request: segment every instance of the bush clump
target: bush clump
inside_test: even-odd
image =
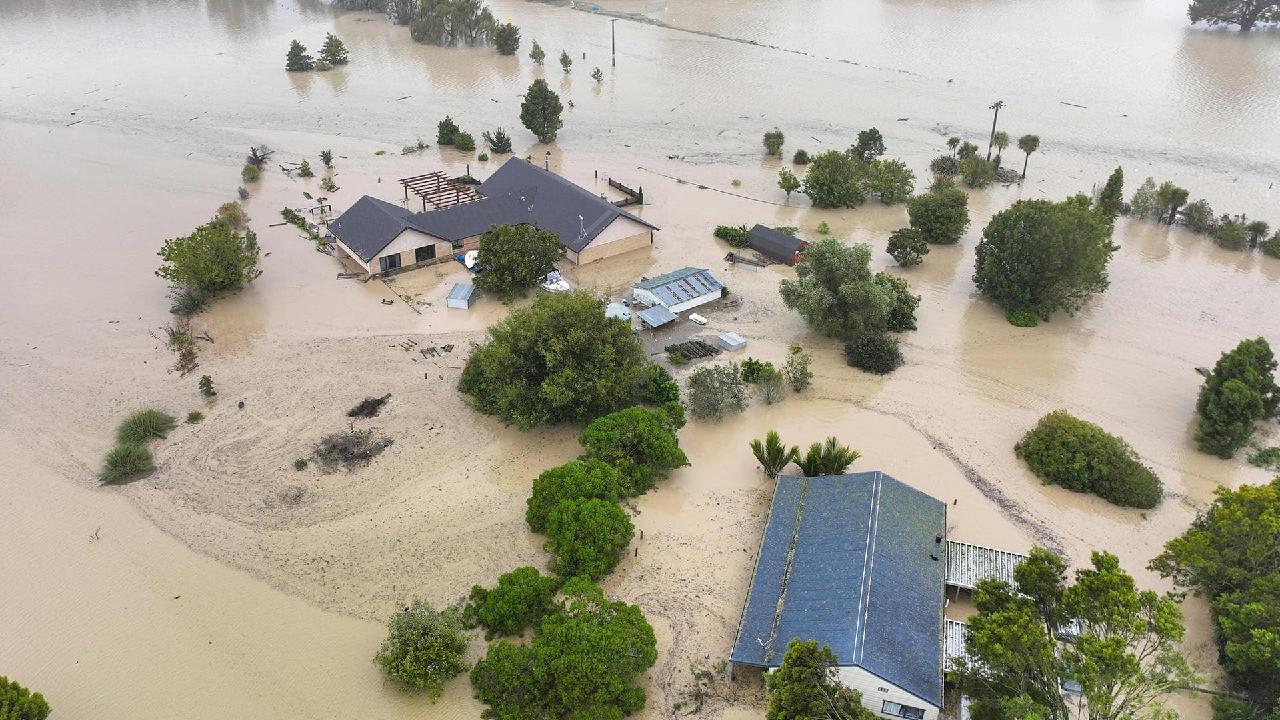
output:
[[[869,333],[853,340],[844,346],[844,354],[848,365],[877,374],[888,374],[905,363],[897,339],[885,333]]]
[[[1034,311],[1026,309],[1018,309],[1016,310],[1011,310],[1006,313],[1006,317],[1009,323],[1018,327],[1036,327],[1038,324],[1038,317]]]
[[[415,598],[410,605],[394,615],[388,623],[388,634],[374,660],[391,678],[409,687],[424,690],[433,698],[439,697],[445,681],[469,669],[464,657],[467,644],[464,622],[460,611],[454,607],[437,611],[424,600]]]
[[[642,373],[637,390],[639,399],[648,405],[660,406],[679,401],[680,397],[679,386],[673,377],[662,366],[655,364],[650,364]]]
[[[1099,426],[1072,416],[1064,411],[1056,411],[1044,417],[1015,447],[1015,452],[1041,479],[1077,492],[1089,492],[1117,505],[1147,509],[1155,507],[1162,498],[1162,484],[1151,469],[1143,465],[1134,450],[1123,440],[1106,432]]]
[[[155,409],[144,409],[131,414],[118,426],[116,435],[118,443],[125,444],[140,444],[152,438],[162,439],[166,437],[167,433],[178,425],[176,419],[163,411]]]
[[[560,584],[559,579],[553,576],[544,576],[533,566],[523,566],[500,576],[497,585],[490,589],[477,585],[472,588],[468,602],[463,611],[464,620],[471,626],[483,626],[486,630],[485,639],[501,636],[519,635],[528,627],[537,625],[555,606],[555,594]]]
[[[188,412],[186,419],[187,424],[195,424],[201,422],[204,418],[203,412],[196,410]]]
[[[621,474],[614,467],[598,459],[587,458],[574,460],[541,473],[532,483],[532,494],[527,501],[526,520],[531,530],[538,532],[546,532],[548,514],[561,502],[567,500],[594,499],[617,501],[621,492]]]
[[[105,455],[104,466],[99,476],[100,481],[107,484],[117,483],[137,478],[154,471],[155,467],[152,455],[148,449],[141,444],[120,442]]]
[[[1258,421],[1275,416],[1280,408],[1280,389],[1275,380],[1276,360],[1266,338],[1241,341],[1236,348],[1222,355],[1202,387],[1197,402],[1198,422],[1194,437],[1200,449],[1226,459],[1249,442]]]
[[[4,720],[45,720],[51,711],[50,707],[41,694],[33,692],[6,677],[0,675],[0,717]]]
[[[746,247],[748,243],[748,230],[745,225],[738,226],[718,225],[713,232],[714,236],[725,241],[730,245],[737,248]]]
[[[720,421],[725,415],[744,410],[747,404],[746,384],[742,379],[740,366],[735,362],[699,368],[691,374],[688,383],[688,400],[690,412],[696,417],[703,420]]]
[[[621,559],[622,552],[630,543],[634,534],[634,527],[630,517],[616,502],[597,499],[562,500],[552,509],[547,518],[547,542],[544,548],[553,555],[552,570],[562,577],[586,577],[597,581],[609,573]]]
[[[664,477],[672,470],[689,464],[688,458],[679,446],[672,420],[665,410],[630,407],[599,418],[588,425],[579,439],[585,450],[585,458],[601,460],[617,469],[621,476],[620,492],[623,497],[633,497],[648,491],[659,477]]]

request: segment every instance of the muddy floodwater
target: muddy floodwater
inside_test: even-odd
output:
[[[741,332],[752,356],[779,362],[793,343],[813,351],[817,378],[809,392],[711,424],[691,422],[679,436],[692,462],[631,507],[643,538],[604,584],[607,592],[641,605],[659,636],[659,663],[642,679],[650,695],[644,718],[673,717],[694,660],[725,658],[733,638],[772,490],[745,445],[771,428],[798,444],[835,434],[862,453],[855,470],[881,469],[948,502],[952,538],[1017,550],[1046,544],[1084,565],[1092,549],[1110,549],[1144,585],[1167,588],[1144,564],[1210,500],[1215,486],[1266,481],[1264,470],[1198,453],[1190,439],[1200,367],[1246,336],[1280,341],[1280,260],[1222,250],[1200,235],[1139,221],[1118,223],[1110,289],[1079,313],[1032,329],[1014,328],[973,290],[973,249],[988,218],[1017,200],[1087,192],[1121,164],[1129,192],[1147,175],[1173,180],[1222,211],[1279,223],[1280,32],[1237,34],[1187,27],[1180,2],[800,0],[794,2],[606,0],[602,15],[544,3],[490,2],[496,16],[520,24],[524,45],[514,58],[485,49],[424,48],[374,13],[338,13],[315,1],[0,0],[0,475],[0,672],[44,692],[59,718],[478,718],[481,709],[460,677],[437,703],[389,687],[371,663],[387,615],[415,594],[444,605],[517,565],[548,561],[522,517],[531,477],[577,454],[572,427],[521,433],[470,410],[454,389],[469,344],[509,309],[487,298],[467,312],[445,309],[444,295],[466,272],[452,263],[371,283],[334,279],[345,267],[278,222],[280,207],[306,207],[319,181],[286,178],[276,166],[334,150],[339,191],[327,194],[339,213],[363,194],[399,200],[398,178],[439,169],[485,177],[498,165],[434,146],[435,123],[447,113],[472,134],[505,126],[517,152],[604,194],[608,176],[645,189],[644,219],[661,227],[654,249],[564,271],[573,283],[618,297],[636,278],[690,264],[713,269],[742,302],[708,311],[710,330]],[[1042,137],[1024,184],[971,192],[972,226],[956,247],[935,247],[920,267],[899,272],[922,297],[918,330],[902,337],[907,366],[883,378],[848,369],[834,342],[812,335],[776,294],[789,269],[727,267],[714,224],[794,225],[811,238],[822,221],[843,241],[872,243],[880,267],[886,235],[907,222],[902,206],[819,212],[775,187],[780,161],[763,158],[759,135],[775,125],[787,133],[786,153],[846,147],[868,125],[921,176],[952,134],[983,144],[997,98],[1005,131]],[[179,378],[161,338],[169,306],[154,252],[235,197],[246,148],[263,142],[278,151],[245,206],[263,249],[261,279],[194,318],[202,346],[197,374]],[[1062,407],[1126,438],[1165,481],[1167,497],[1145,514],[1039,483],[1013,455],[1012,445],[1042,414]],[[101,489],[93,479],[116,422],[128,409],[150,405],[207,416],[155,445],[158,472],[131,485]],[[346,410],[364,397],[392,393],[382,416],[361,422],[396,441],[366,469],[327,475],[291,467],[325,434],[347,427]],[[557,144],[540,146],[518,123],[520,93],[539,76],[571,103]],[[325,73],[285,74],[282,58],[291,38],[316,49],[330,31],[350,47],[351,64]],[[1212,678],[1214,649],[1204,606],[1187,602],[1187,653]],[[763,695],[749,683],[723,692],[704,713],[727,718],[760,717]],[[1185,718],[1207,717],[1201,698],[1176,697]],[[195,377],[213,375],[220,395],[201,399]],[[544,69],[525,57],[535,37],[550,56]],[[617,17],[617,67],[610,65],[610,17]],[[563,47],[576,62],[567,76],[554,61]],[[420,137],[432,147],[401,156]]]

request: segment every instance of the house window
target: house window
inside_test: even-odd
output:
[[[903,705],[892,701],[884,700],[882,706],[881,714],[893,717],[905,718],[909,720],[923,720],[925,713],[924,709]]]
[[[415,263],[421,263],[429,261],[435,258],[435,244],[421,247],[415,249]]]
[[[383,256],[379,258],[380,272],[385,273],[401,267],[401,258],[399,253]]]

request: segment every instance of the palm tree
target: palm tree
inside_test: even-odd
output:
[[[752,440],[749,445],[755,457],[770,479],[775,479],[788,464],[799,459],[799,448],[794,446],[787,450],[776,431],[769,430],[763,443],[758,439]]]
[[[805,477],[815,477],[823,474],[823,469],[822,446],[818,443],[813,443],[803,457],[796,460],[797,464]]]
[[[961,138],[953,136],[948,139],[946,144],[947,144],[951,151],[954,157],[957,148],[961,142]]]
[[[1019,138],[1018,142],[1018,146],[1025,154],[1024,163],[1024,167],[1021,178],[1025,179],[1027,166],[1030,154],[1038,150],[1040,140],[1037,135],[1028,134]]]
[[[860,457],[860,453],[846,446],[841,445],[836,437],[829,437],[823,446],[821,455],[824,474],[834,475],[843,474],[852,463]]]
[[[996,161],[997,170],[1000,165],[1002,152],[1010,143],[1010,136],[1004,131],[998,131],[994,134],[993,143],[997,150]]]

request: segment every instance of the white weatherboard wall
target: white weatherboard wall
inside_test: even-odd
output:
[[[853,666],[837,667],[837,676],[842,685],[862,693],[862,701],[865,707],[882,717],[898,717],[891,715],[885,715],[881,711],[885,700],[925,710],[923,720],[938,720],[939,708],[891,683],[859,667]]]
[[[622,216],[618,216],[578,254],[568,250],[567,255],[572,262],[585,264],[625,252],[649,246],[653,244],[653,230],[642,224]]]

